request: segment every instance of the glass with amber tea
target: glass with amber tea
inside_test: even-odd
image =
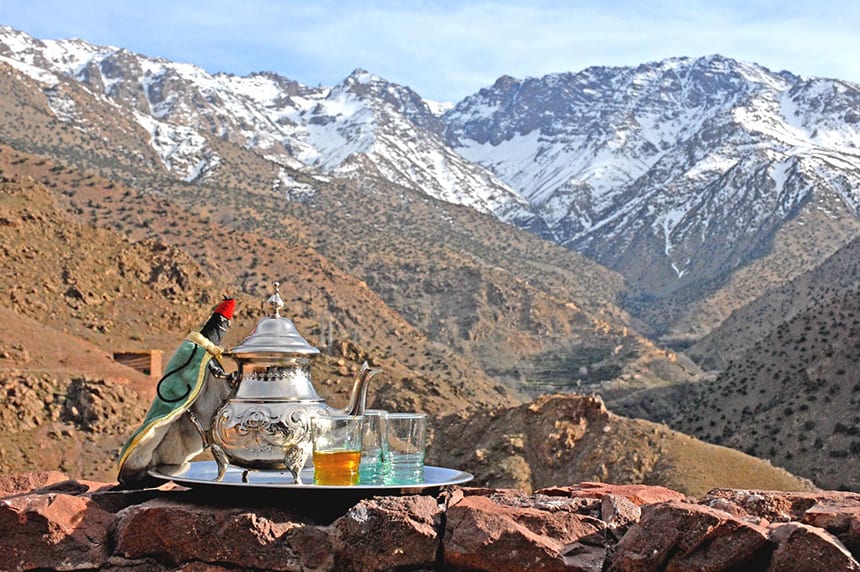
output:
[[[341,486],[358,484],[362,444],[362,416],[340,415],[336,416],[320,416],[311,418],[311,426],[313,449],[314,483],[318,485],[332,485]]]

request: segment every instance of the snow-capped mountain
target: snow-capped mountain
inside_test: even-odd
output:
[[[282,165],[348,175],[354,167],[352,159],[361,154],[385,177],[401,185],[416,188],[436,198],[469,206],[507,221],[525,223],[531,216],[527,203],[488,170],[459,156],[440,136],[444,126],[425,101],[409,88],[393,84],[360,69],[332,88],[311,88],[269,72],[241,77],[209,73],[196,66],[145,57],[119,48],[95,46],[80,40],[41,41],[7,27],[0,27],[0,58],[49,87],[57,83],[59,75],[79,81],[96,95],[105,97],[123,109],[131,110],[139,124],[150,133],[152,144],[166,167],[191,182],[217,167],[219,159],[207,144],[207,137],[215,137],[251,148]],[[68,115],[69,103],[55,95],[51,103],[58,115]]]
[[[657,262],[657,266],[642,270],[658,288],[698,270],[698,279],[715,277],[715,269],[734,268],[746,261],[756,243],[743,238],[767,239],[806,200],[832,192],[856,217],[860,212],[860,86],[836,80],[802,78],[717,56],[697,59],[678,58],[632,68],[591,68],[579,73],[558,74],[521,81],[506,77],[461,102],[445,115],[447,141],[465,157],[490,169],[531,203],[559,241],[624,271],[630,257]],[[663,260],[653,254],[662,250]]]
[[[369,173],[449,202],[469,206],[583,252],[625,275],[635,297],[648,302],[676,295],[675,307],[710,296],[731,274],[774,251],[778,235],[789,223],[834,225],[827,251],[801,245],[799,253],[813,253],[793,273],[801,272],[860,232],[860,86],[835,79],[805,78],[724,57],[676,58],[634,67],[601,67],[522,80],[506,77],[445,110],[411,90],[359,69],[333,87],[310,87],[269,72],[242,77],[209,73],[193,65],[145,57],[120,48],[95,46],[81,40],[42,41],[0,25],[0,60],[38,81],[56,116],[85,130],[74,100],[61,86],[71,81],[142,127],[164,167],[185,181],[203,184],[223,163],[218,142],[233,142],[282,168],[271,184],[290,199],[313,194],[313,187],[295,182],[289,172],[360,178]],[[771,268],[768,280],[786,279],[783,268]],[[821,242],[818,236],[791,240],[800,244]]]

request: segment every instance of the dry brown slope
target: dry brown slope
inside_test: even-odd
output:
[[[310,341],[321,346],[321,328],[332,332],[332,359],[326,359],[319,372],[331,381],[331,393],[336,399],[346,391],[356,365],[352,360],[366,358],[387,370],[377,389],[390,402],[406,400],[419,408],[435,412],[474,404],[511,403],[511,393],[447,348],[432,343],[380,300],[366,285],[338,269],[310,248],[284,243],[250,232],[232,231],[192,213],[185,213],[163,200],[146,196],[90,175],[82,175],[91,184],[79,185],[81,173],[5,148],[0,148],[0,162],[8,172],[26,165],[37,178],[50,175],[60,191],[76,183],[83,203],[100,194],[106,204],[121,204],[153,218],[146,228],[161,237],[131,242],[111,230],[98,229],[62,212],[52,193],[30,179],[5,179],[0,206],[8,211],[8,224],[0,228],[8,247],[2,252],[5,271],[0,269],[0,283],[7,284],[17,311],[46,320],[111,349],[156,347],[168,353],[188,330],[196,328],[222,294],[239,290],[237,318],[224,343],[227,347],[240,341],[262,316],[261,303],[272,291],[271,282],[279,279],[288,314]],[[229,285],[230,271],[246,282],[244,288]],[[168,243],[177,236],[189,237],[180,248]],[[208,259],[205,272],[197,262]],[[331,366],[342,359],[349,363]],[[358,348],[344,353],[340,348]]]
[[[151,399],[154,381],[109,359],[111,349],[160,344],[167,358],[189,330],[198,327],[210,310],[209,302],[224,287],[204,276],[193,260],[178,249],[153,241],[130,242],[113,231],[93,228],[60,211],[50,191],[31,180],[2,177],[0,184],[0,284],[10,297],[0,316],[7,327],[0,337],[0,422],[4,429],[0,443],[3,471],[59,468],[74,476],[112,480],[117,451],[135,426],[141,421]],[[336,406],[345,404],[348,386],[358,365],[365,359],[385,369],[370,389],[371,400],[383,407],[426,410],[432,413],[462,409],[472,403],[505,402],[509,397],[490,388],[488,380],[470,371],[468,387],[456,380],[465,376],[469,366],[454,359],[447,363],[449,370],[462,372],[452,381],[416,373],[379,349],[370,352],[347,340],[336,340],[333,352],[324,354],[313,369],[319,392]],[[241,316],[228,334],[234,341],[249,333],[259,314],[255,299],[240,296]],[[407,324],[401,332],[393,335],[411,336]],[[421,337],[414,334],[411,344],[421,344]],[[367,289],[358,288],[359,295],[372,296]],[[356,309],[356,320],[364,315]]]
[[[5,326],[0,332],[0,424],[0,473],[27,470],[60,469],[74,476],[110,480],[114,478],[116,454],[127,436],[140,421],[154,392],[154,379],[114,362],[104,350],[79,338],[66,334],[6,308],[0,308],[0,320]]]
[[[766,462],[725,447],[712,445],[648,421],[630,419],[609,413],[599,398],[579,396],[544,396],[531,403],[510,408],[485,411],[467,416],[450,416],[438,422],[430,456],[432,462],[459,467],[475,474],[477,484],[493,487],[515,487],[529,490],[572,482],[593,481],[662,485],[692,495],[700,495],[715,487],[755,488],[781,490],[812,490],[814,485]]]

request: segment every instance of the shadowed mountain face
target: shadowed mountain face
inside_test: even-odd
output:
[[[814,480],[819,486],[855,490],[859,487],[857,468],[860,457],[860,417],[856,414],[860,399],[860,375],[855,364],[860,363],[860,318],[859,239],[855,239],[817,267],[736,311],[714,331],[688,350],[690,357],[708,371],[703,382],[642,389],[611,402],[613,410],[625,415],[653,419],[709,442],[736,448]]]
[[[706,440],[737,448],[814,479],[820,486],[857,490],[860,486],[860,414],[860,373],[855,365],[860,362],[860,280],[856,271],[860,257],[860,241],[854,240],[813,271],[798,278],[733,314],[731,318],[693,348],[693,353],[702,363],[722,370],[713,381],[703,384],[680,400],[680,412],[671,424],[676,428]]]

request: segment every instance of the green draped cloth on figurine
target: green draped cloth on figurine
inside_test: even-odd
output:
[[[166,368],[166,373],[158,383],[156,396],[148,411],[141,427],[133,433],[120,453],[118,481],[123,485],[130,487],[153,484],[147,472],[151,467],[178,467],[183,465],[192,457],[202,451],[206,444],[203,437],[191,421],[182,415],[194,404],[205,388],[209,363],[213,357],[220,361],[222,349],[197,332],[192,332],[186,338],[171,358]]]

